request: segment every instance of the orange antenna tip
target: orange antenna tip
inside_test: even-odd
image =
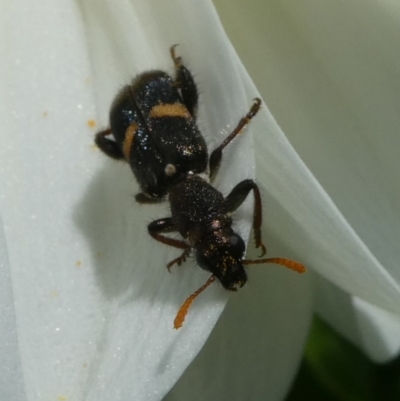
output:
[[[174,329],[178,329],[182,327],[186,316],[190,307],[197,296],[207,288],[211,283],[215,281],[216,277],[213,275],[207,280],[208,281],[187,298],[180,308],[174,320]]]

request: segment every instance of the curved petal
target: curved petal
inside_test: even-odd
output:
[[[208,399],[233,400],[255,399],[277,401],[283,399],[295,374],[302,355],[311,317],[312,294],[310,277],[297,275],[277,267],[262,268],[264,267],[251,268],[249,283],[240,293],[232,295],[229,302],[206,344],[164,401],[185,400],[188,393],[194,401]]]
[[[359,298],[345,292],[328,281],[317,275],[315,278],[316,282],[316,288],[315,309],[318,314],[338,331],[342,335],[366,352],[370,358],[378,362],[386,362],[396,356],[400,350],[400,318],[396,315],[391,314]]]
[[[296,250],[297,255],[308,255],[302,261],[345,290],[379,307],[400,315],[398,252],[399,226],[397,222],[399,213],[397,173],[398,158],[393,156],[393,150],[398,148],[398,91],[393,84],[393,74],[379,74],[383,71],[384,56],[391,57],[383,44],[387,38],[394,45],[397,41],[397,20],[388,18],[383,3],[369,2],[359,15],[356,2],[334,3],[327,1],[293,2],[255,2],[244,8],[240,2],[218,2],[222,17],[232,18],[235,29],[228,30],[233,39],[241,37],[237,44],[255,73],[255,77],[269,105],[276,99],[272,110],[306,162],[340,209],[336,207],[282,138],[275,145],[270,131],[255,137],[257,152],[257,171],[262,171],[270,202],[281,208],[287,218],[271,216],[271,227],[279,238],[288,238],[288,247]],[[386,116],[391,116],[393,123],[389,131],[378,121],[385,121]],[[387,96],[391,113],[384,107],[377,107]],[[239,30],[237,23],[252,26],[252,30]],[[366,88],[375,89],[375,99],[371,99],[372,92]],[[229,12],[224,13],[223,6],[229,7]],[[375,50],[382,56],[377,58]]]

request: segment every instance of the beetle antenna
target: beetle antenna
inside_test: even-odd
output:
[[[215,281],[216,277],[213,275],[207,280],[208,281],[187,298],[180,308],[175,318],[174,323],[174,329],[178,329],[182,326],[189,309],[191,305],[197,296],[203,291],[212,283]]]
[[[305,266],[295,261],[284,258],[266,258],[268,259],[247,260],[243,260],[242,263],[243,265],[260,264],[268,263],[272,263],[286,267],[290,269],[299,273],[304,273],[306,270]]]

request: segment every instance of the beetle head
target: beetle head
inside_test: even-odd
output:
[[[228,290],[235,291],[244,285],[247,280],[247,277],[242,262],[245,250],[245,245],[242,238],[231,230],[222,230],[214,231],[201,240],[196,246],[196,258],[199,265],[204,269],[210,272],[217,277],[223,286]]]

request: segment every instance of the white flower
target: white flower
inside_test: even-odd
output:
[[[396,233],[396,156],[396,136],[388,134],[384,122],[369,131],[361,124],[355,155],[341,145],[349,136],[321,120],[312,132],[332,141],[328,153],[315,137],[304,139],[307,123],[285,106],[275,116],[293,117],[290,135],[300,135],[294,145],[327,191],[322,188],[291,146],[265,106],[246,132],[227,149],[216,185],[224,193],[241,180],[254,175],[253,147],[256,152],[256,175],[263,194],[265,216],[264,237],[271,256],[280,255],[299,260],[308,266],[309,274],[300,276],[277,266],[252,266],[247,286],[231,296],[215,283],[196,301],[182,330],[172,330],[172,322],[181,302],[209,276],[190,261],[168,273],[164,266],[177,252],[153,241],[146,233],[147,222],[169,214],[167,205],[151,206],[134,204],[137,185],[127,165],[110,161],[93,147],[94,123],[105,128],[110,104],[117,90],[139,72],[150,69],[173,70],[168,50],[172,44],[180,43],[179,52],[195,74],[201,93],[199,125],[212,149],[227,135],[220,130],[236,123],[258,93],[225,36],[212,5],[206,1],[113,1],[109,0],[41,2],[22,0],[0,6],[1,48],[0,132],[2,136],[0,212],[4,229],[0,239],[0,353],[0,399],[13,401],[54,400],[161,400],[201,348],[230,297],[230,302],[206,346],[170,397],[200,399],[282,399],[296,371],[313,309],[313,294],[320,292],[318,308],[378,360],[390,357],[398,350],[398,325],[393,325],[393,316],[400,317],[400,298]],[[348,99],[334,98],[349,123],[374,121],[372,110],[378,112],[373,101],[362,104],[350,78],[345,87],[352,89]],[[239,231],[247,238],[251,222],[251,200],[237,213]],[[366,164],[370,142],[377,146],[376,158]],[[352,311],[358,318],[355,330],[349,333],[351,318],[342,317]],[[342,302],[340,310],[326,301],[329,294]],[[383,335],[370,329],[378,317]],[[288,84],[281,89],[290,92],[297,85]],[[255,29],[258,18],[246,24]],[[389,36],[390,26],[386,17],[384,25]],[[260,56],[266,50],[257,41]],[[344,192],[339,180],[348,180]],[[325,160],[340,171],[325,167]],[[375,59],[376,74],[382,71]],[[393,81],[381,77],[383,85]],[[293,103],[298,111],[300,101]],[[395,334],[387,334],[390,326]],[[380,341],[378,350],[374,338]]]

